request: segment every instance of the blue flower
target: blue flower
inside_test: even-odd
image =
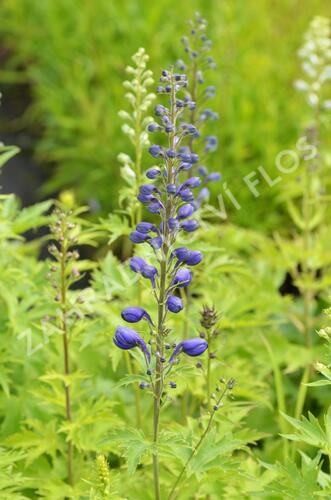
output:
[[[199,224],[196,220],[192,219],[191,219],[181,223],[181,227],[184,231],[188,232],[192,232],[199,228]]]
[[[147,242],[156,250],[160,249],[162,245],[162,238],[159,236],[152,238]]]
[[[115,332],[115,336],[114,336],[113,340],[116,346],[124,350],[128,350],[137,347],[141,349],[145,356],[147,361],[150,362],[150,353],[145,342],[136,331],[124,326],[118,326]]]
[[[182,352],[190,356],[195,357],[200,355],[208,348],[208,344],[206,340],[199,338],[192,339],[188,339],[181,342],[177,345],[172,354],[170,358],[169,362],[172,362],[175,358],[178,355]]]
[[[155,214],[159,214],[161,210],[162,209],[164,208],[163,204],[158,200],[154,198],[154,200],[150,202],[147,208],[149,212]]]
[[[197,265],[202,261],[203,257],[202,253],[199,251],[190,251],[189,254],[185,260],[185,263],[188,265],[193,266]]]
[[[135,256],[130,259],[130,266],[131,270],[137,273],[141,273],[142,268],[148,264],[145,261],[145,260],[138,256]]]
[[[191,204],[185,204],[178,209],[177,215],[178,219],[183,219],[189,217],[193,214],[194,210]]]
[[[171,231],[173,231],[179,228],[179,223],[177,219],[173,218],[169,218],[168,223],[168,225]]]
[[[193,189],[199,187],[201,184],[201,180],[200,178],[196,176],[197,177],[191,177],[184,182],[179,189],[181,190],[183,188],[189,188]]]
[[[144,204],[145,203],[149,203],[156,199],[154,198],[156,197],[152,196],[153,195],[139,193],[137,197],[137,198],[140,202]]]
[[[179,247],[173,251],[173,255],[175,255],[179,262],[185,262],[189,255],[190,251],[188,248],[184,247]]]
[[[187,188],[183,188],[185,189],[181,189],[178,194],[182,201],[189,202],[194,200],[194,196],[191,190]]]
[[[218,172],[212,172],[214,173],[210,173],[206,178],[207,183],[209,181],[217,181],[221,179],[221,174]]]
[[[158,274],[158,272],[156,268],[154,266],[146,264],[146,265],[143,266],[141,270],[141,273],[144,278],[150,279],[153,289],[156,286],[155,279]]]
[[[149,132],[153,132],[152,133],[160,130],[161,128],[159,124],[155,123],[150,123],[147,128]]]
[[[153,324],[152,319],[145,309],[144,309],[140,307],[134,307],[130,306],[126,308],[121,312],[121,314],[122,318],[126,321],[130,323],[135,323],[141,321],[142,319],[146,319],[152,326]]]
[[[155,158],[159,158],[163,156],[163,149],[161,146],[157,145],[151,145],[149,149],[149,153]]]
[[[178,313],[179,312],[183,309],[183,305],[182,301],[179,297],[172,295],[170,295],[167,300],[167,306],[168,310],[174,313]]]
[[[141,185],[139,189],[140,193],[144,195],[150,195],[155,192],[156,192],[160,191],[154,185],[150,184],[143,184],[145,185]]]
[[[134,243],[138,244],[143,243],[151,238],[150,237],[148,234],[147,234],[136,231],[134,231],[129,235],[129,239]]]
[[[173,280],[173,285],[177,285],[180,288],[186,287],[191,283],[192,279],[192,271],[186,268],[182,268],[177,271]]]
[[[138,224],[137,223],[136,230],[139,231],[141,233],[147,233],[151,231],[156,232],[157,232],[157,230],[154,224],[147,222],[142,222]]]
[[[218,145],[218,141],[216,137],[214,136],[207,136],[205,139],[206,144],[204,149],[206,153],[216,151]]]
[[[159,168],[152,167],[146,171],[146,174],[147,178],[152,179],[154,179],[158,177],[161,173]]]
[[[204,187],[199,191],[198,198],[197,198],[200,203],[205,200],[208,200],[210,196],[210,192],[208,188]]]

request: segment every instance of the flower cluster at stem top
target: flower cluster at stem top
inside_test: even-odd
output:
[[[171,365],[178,361],[178,356],[182,353],[192,356],[198,356],[206,350],[209,344],[202,338],[191,338],[176,344],[163,343],[170,331],[164,327],[168,312],[178,314],[183,308],[183,303],[178,293],[178,289],[187,287],[192,281],[192,268],[202,262],[203,256],[199,250],[191,250],[185,247],[176,247],[176,241],[180,232],[192,233],[200,226],[195,215],[201,204],[200,194],[195,195],[195,190],[201,186],[203,180],[197,175],[190,175],[193,165],[199,165],[199,157],[197,153],[192,152],[188,144],[188,139],[199,136],[199,132],[195,126],[183,119],[186,109],[194,109],[195,103],[185,93],[188,83],[186,75],[175,72],[173,68],[162,72],[158,93],[166,96],[168,101],[167,105],[157,104],[155,108],[156,121],[148,124],[148,132],[165,136],[166,145],[152,144],[148,150],[152,157],[160,161],[159,165],[149,168],[146,172],[147,181],[139,189],[138,199],[159,222],[141,221],[130,235],[130,239],[133,243],[150,245],[154,253],[157,265],[153,265],[137,255],[130,259],[130,269],[149,282],[158,307],[158,316],[157,321],[142,307],[130,306],[122,311],[122,319],[128,323],[137,323],[142,320],[147,323],[151,337],[147,344],[138,332],[126,326],[118,326],[115,333],[114,341],[117,347],[125,350],[137,347],[143,351],[148,367],[154,355],[171,370]],[[162,344],[154,338],[162,336]],[[170,351],[167,360],[166,351]]]

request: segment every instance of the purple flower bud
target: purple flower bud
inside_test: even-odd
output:
[[[221,179],[221,174],[218,172],[212,172],[214,173],[210,173],[207,177],[206,179],[207,183],[209,181],[217,181]]]
[[[198,201],[200,202],[210,198],[210,192],[208,188],[205,187],[201,189],[198,195]]]
[[[173,218],[169,218],[168,225],[169,225],[169,229],[172,231],[173,231],[179,228],[179,223],[177,219]]]
[[[141,268],[141,273],[144,278],[150,279],[150,280],[152,284],[153,288],[155,288],[155,277],[156,277],[158,273],[157,269],[154,266],[146,264]]]
[[[164,208],[162,203],[159,200],[155,199],[147,207],[149,212],[155,214],[159,214],[161,209]]]
[[[153,238],[152,238],[147,242],[156,250],[160,249],[162,245],[162,238],[158,236]]]
[[[140,232],[141,233],[147,233],[151,231],[156,232],[157,232],[157,230],[154,224],[147,222],[141,222],[136,226],[136,230]]]
[[[157,104],[154,111],[156,116],[160,116],[168,112],[168,109],[162,105],[158,104],[158,106]]]
[[[135,272],[137,273],[141,273],[142,268],[147,265],[146,261],[140,257],[139,256],[135,256],[130,259],[130,269]]]
[[[216,137],[214,136],[207,136],[205,139],[206,144],[205,149],[205,153],[217,151],[216,150],[218,145],[218,141]]]
[[[195,251],[191,250],[193,251],[189,251],[189,255],[186,257],[185,261],[187,265],[193,266],[197,265],[202,261],[203,257],[202,253],[199,251]]]
[[[177,386],[176,382],[171,381],[170,380],[169,385],[172,389],[175,389]]]
[[[121,313],[122,318],[126,321],[130,323],[135,323],[141,321],[142,319],[146,319],[152,326],[154,324],[153,323],[150,316],[145,309],[144,309],[140,307],[130,307],[132,306],[125,308]]]
[[[173,255],[177,258],[179,262],[185,262],[188,257],[189,257],[190,251],[188,248],[184,247],[179,247],[181,248],[178,248],[173,251]]]
[[[178,155],[184,163],[191,163],[191,155],[190,153],[185,151],[186,152],[180,152]]]
[[[158,190],[155,185],[149,184],[143,184],[145,185],[141,185],[139,189],[140,193],[144,195],[150,195],[154,192],[158,191]]]
[[[160,125],[156,123],[150,123],[147,128],[149,132],[153,132],[152,133],[157,131],[161,129]]]
[[[192,164],[187,162],[182,162],[179,167],[179,170],[182,171],[187,171],[191,169],[192,168]]]
[[[159,158],[163,156],[163,148],[161,146],[157,145],[151,145],[149,149],[149,153],[155,158]]]
[[[139,231],[133,231],[129,236],[129,238],[133,243],[138,244],[143,243],[149,239],[150,239],[150,235],[149,237],[147,234],[138,232]]]
[[[201,355],[208,347],[208,343],[204,339],[198,338],[188,339],[181,342],[177,345],[172,354],[170,358],[169,362],[172,362],[176,356],[183,352],[188,355],[194,357]]]
[[[187,187],[193,189],[199,187],[201,184],[201,179],[198,177],[192,177],[188,179],[182,184],[181,188]]]
[[[206,167],[204,166],[199,166],[197,170],[200,175],[204,177],[208,174],[208,171]]]
[[[216,91],[215,86],[209,86],[207,87],[206,87],[205,91],[205,95],[208,97],[214,97],[216,93]]]
[[[179,195],[182,201],[189,202],[194,200],[194,196],[191,190],[186,188],[180,190]]]
[[[144,204],[144,203],[148,203],[154,200],[154,196],[150,195],[148,195],[140,193],[137,197],[137,198],[140,202]]]
[[[175,158],[177,155],[176,151],[172,149],[167,149],[166,152],[167,157],[170,158]]]
[[[168,194],[175,194],[177,189],[175,184],[168,184],[167,186],[167,190]]]
[[[182,301],[179,297],[172,295],[170,295],[167,300],[167,306],[168,310],[174,313],[178,313],[179,312],[183,309],[183,305]]]
[[[152,179],[153,179],[157,178],[160,174],[161,173],[159,169],[157,168],[152,167],[146,171],[146,174],[147,178]]]
[[[197,154],[193,153],[192,152],[190,160],[192,164],[197,163],[199,160],[199,156]]]
[[[177,272],[173,280],[173,285],[177,285],[180,288],[186,287],[191,283],[192,279],[192,273],[189,269],[185,268],[180,268]]]
[[[181,223],[181,227],[184,231],[188,232],[192,232],[199,228],[199,224],[196,220],[192,219],[191,219]]]
[[[114,336],[113,340],[116,346],[124,350],[128,350],[137,347],[141,349],[145,356],[148,362],[150,361],[150,353],[145,342],[136,331],[124,326],[118,326],[115,332],[115,336]]]
[[[193,214],[194,210],[191,204],[185,204],[178,209],[178,211],[177,215],[178,219],[183,219],[189,217]]]

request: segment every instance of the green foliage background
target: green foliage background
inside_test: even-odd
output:
[[[315,15],[328,15],[329,4],[328,0],[280,0],[276,2],[269,0],[214,0],[176,2],[172,0],[83,1],[79,0],[3,0],[0,7],[2,40],[12,52],[0,74],[0,82],[12,84],[16,82],[30,84],[33,100],[18,124],[21,129],[36,129],[41,136],[36,145],[36,153],[41,164],[51,169],[51,178],[42,192],[74,186],[79,202],[91,199],[91,184],[94,197],[104,212],[114,207],[115,198],[109,196],[108,186],[118,182],[118,167],[117,154],[127,148],[120,130],[121,122],[117,115],[123,92],[124,69],[133,53],[142,45],[151,56],[150,65],[155,74],[178,58],[181,52],[180,36],[185,30],[185,22],[198,9],[209,21],[210,35],[214,44],[213,54],[219,67],[213,78],[218,91],[214,107],[222,118],[214,127],[221,143],[220,154],[213,158],[214,167],[220,168],[231,189],[245,210],[234,213],[235,221],[248,226],[274,228],[282,215],[275,203],[276,190],[265,189],[257,205],[240,178],[262,164],[272,176],[275,172],[274,160],[278,152],[289,147],[295,142],[302,124],[302,98],[293,88],[293,80],[297,77],[299,68],[295,55],[310,19]]]
[[[208,32],[214,43],[212,53],[219,66],[212,78],[218,92],[212,106],[221,116],[211,129],[221,143],[209,166],[223,173],[223,179],[244,209],[236,211],[229,204],[230,221],[204,220],[197,238],[184,238],[178,242],[204,251],[204,262],[196,270],[191,289],[193,300],[185,319],[174,314],[169,323],[178,339],[187,327],[190,337],[199,333],[201,304],[214,304],[221,314],[212,379],[214,387],[221,377],[237,379],[234,398],[226,400],[203,447],[191,462],[179,498],[230,499],[248,498],[289,499],[331,498],[330,337],[330,319],[324,316],[331,284],[330,210],[318,206],[311,230],[312,246],[305,248],[304,228],[298,202],[302,193],[292,177],[272,188],[261,188],[261,197],[255,200],[241,178],[262,164],[272,178],[276,176],[275,157],[280,150],[292,149],[312,115],[302,95],[293,89],[293,81],[302,75],[296,53],[313,16],[330,14],[329,0],[265,0],[143,1],[123,0],[2,0],[0,7],[0,42],[7,51],[0,73],[0,83],[5,99],[21,91],[30,98],[25,112],[11,120],[1,117],[1,132],[25,133],[35,138],[33,154],[39,166],[48,172],[48,181],[41,186],[37,198],[59,195],[70,207],[86,204],[97,208],[95,214],[72,216],[77,227],[78,245],[88,257],[78,262],[79,270],[89,276],[83,289],[70,289],[68,301],[79,306],[70,341],[72,375],[64,377],[61,338],[51,326],[45,328],[45,317],[56,317],[58,310],[48,278],[49,262],[38,259],[50,236],[27,240],[26,234],[52,222],[50,199],[23,209],[15,195],[0,196],[0,389],[0,499],[153,499],[152,485],[151,396],[141,393],[142,425],[138,430],[135,418],[137,384],[143,377],[130,373],[123,352],[113,347],[112,339],[122,308],[137,301],[137,283],[125,260],[133,249],[126,243],[130,224],[112,211],[118,208],[118,192],[123,186],[117,154],[134,150],[122,131],[118,111],[125,108],[123,82],[127,77],[125,68],[138,48],[144,46],[150,57],[149,66],[156,75],[181,55],[180,37],[188,29],[185,23],[198,9],[209,22]],[[205,371],[189,359],[178,368],[178,387],[162,416],[160,449],[163,490],[168,491],[199,437],[207,419],[204,409]],[[324,177],[318,180],[330,195],[330,122],[322,126]],[[71,489],[66,480],[66,441],[70,438],[74,447],[75,486]],[[65,422],[63,384],[70,384],[73,396],[73,422]],[[298,396],[308,370],[310,386],[302,408],[297,412]],[[18,152],[16,148],[0,148],[0,165]],[[148,310],[151,300],[149,288],[141,286],[141,304]],[[302,325],[308,320],[311,345],[305,343]],[[279,291],[289,279],[292,293],[283,296]],[[141,367],[142,359],[134,349],[132,353],[136,367]],[[145,154],[143,167],[151,163]],[[212,201],[216,207],[217,186]]]

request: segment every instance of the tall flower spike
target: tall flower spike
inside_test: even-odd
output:
[[[146,53],[144,48],[140,48],[132,57],[133,65],[126,68],[126,72],[130,79],[124,81],[123,85],[127,92],[125,96],[129,104],[129,111],[120,110],[119,115],[123,120],[122,131],[128,137],[134,148],[134,156],[122,153],[118,155],[118,159],[122,165],[121,170],[121,176],[127,185],[120,193],[120,202],[131,220],[136,224],[140,222],[140,206],[136,200],[137,189],[141,182],[142,173],[141,169],[143,151],[149,146],[149,141],[146,127],[152,120],[148,113],[152,103],[156,97],[154,93],[150,92],[149,87],[154,83],[152,71],[147,68],[149,57]]]
[[[212,44],[206,33],[208,25],[207,21],[201,17],[200,13],[196,13],[194,19],[189,22],[190,29],[188,35],[181,38],[184,47],[185,57],[176,62],[177,69],[186,70],[192,76],[187,85],[185,102],[187,103],[182,125],[187,132],[187,139],[191,152],[198,152],[200,157],[200,161],[205,162],[209,154],[217,150],[218,142],[216,137],[211,135],[204,136],[203,130],[211,122],[218,120],[218,114],[206,106],[207,101],[215,96],[215,87],[207,84],[206,79],[210,71],[215,69],[216,65],[210,53]],[[220,180],[221,175],[217,172],[210,172],[206,167],[196,164],[196,171],[201,173],[204,192],[197,199],[195,203],[195,208],[197,208],[205,201],[209,199],[209,191],[206,185],[211,182]],[[198,127],[201,133],[198,133]],[[189,121],[189,125],[185,124]]]
[[[302,62],[302,68],[304,75],[304,79],[295,81],[295,87],[306,94],[307,100],[311,107],[317,110],[331,110],[331,99],[324,99],[324,88],[326,83],[331,80],[330,70],[331,58],[331,30],[330,19],[318,16],[313,19],[305,36],[305,41],[298,54]]]
[[[122,317],[128,322],[137,322],[145,317],[149,323],[149,330],[152,336],[150,343],[152,347],[151,358],[151,365],[156,367],[148,370],[152,383],[141,382],[140,388],[152,388],[154,400],[154,442],[156,450],[162,394],[165,386],[168,382],[173,389],[176,384],[173,380],[167,381],[168,372],[165,368],[169,363],[171,358],[167,353],[166,337],[172,332],[166,323],[168,311],[178,314],[183,308],[182,299],[176,296],[174,290],[178,288],[186,287],[192,282],[193,272],[182,265],[195,266],[202,261],[202,253],[184,248],[174,250],[179,231],[192,232],[198,227],[198,221],[190,218],[196,209],[193,190],[201,185],[200,176],[187,176],[193,165],[198,164],[199,156],[191,151],[188,145],[183,146],[182,141],[189,137],[199,136],[197,128],[186,121],[183,127],[182,117],[185,110],[195,110],[195,104],[191,99],[179,98],[179,93],[184,93],[188,83],[186,75],[177,73],[171,69],[162,71],[158,92],[167,98],[167,105],[158,104],[155,108],[156,121],[149,125],[148,130],[165,138],[164,143],[151,145],[149,149],[150,156],[158,160],[158,164],[147,171],[147,177],[151,182],[144,182],[139,189],[138,200],[142,203],[158,222],[152,223],[139,221],[130,236],[131,242],[152,247],[155,258],[155,265],[138,256],[131,257],[130,266],[132,271],[150,280],[152,296],[156,299],[157,319],[155,328],[151,323],[150,318],[143,309],[129,306],[122,313]],[[114,341],[117,346],[123,349],[129,349],[139,346],[149,360],[149,352],[144,341],[137,332],[125,327],[118,327],[115,333]],[[181,344],[179,349],[191,356],[197,356],[205,350],[206,341],[192,339],[194,341]],[[155,490],[155,498],[160,499],[160,488],[158,474],[158,457],[157,452],[153,454],[153,466]]]

